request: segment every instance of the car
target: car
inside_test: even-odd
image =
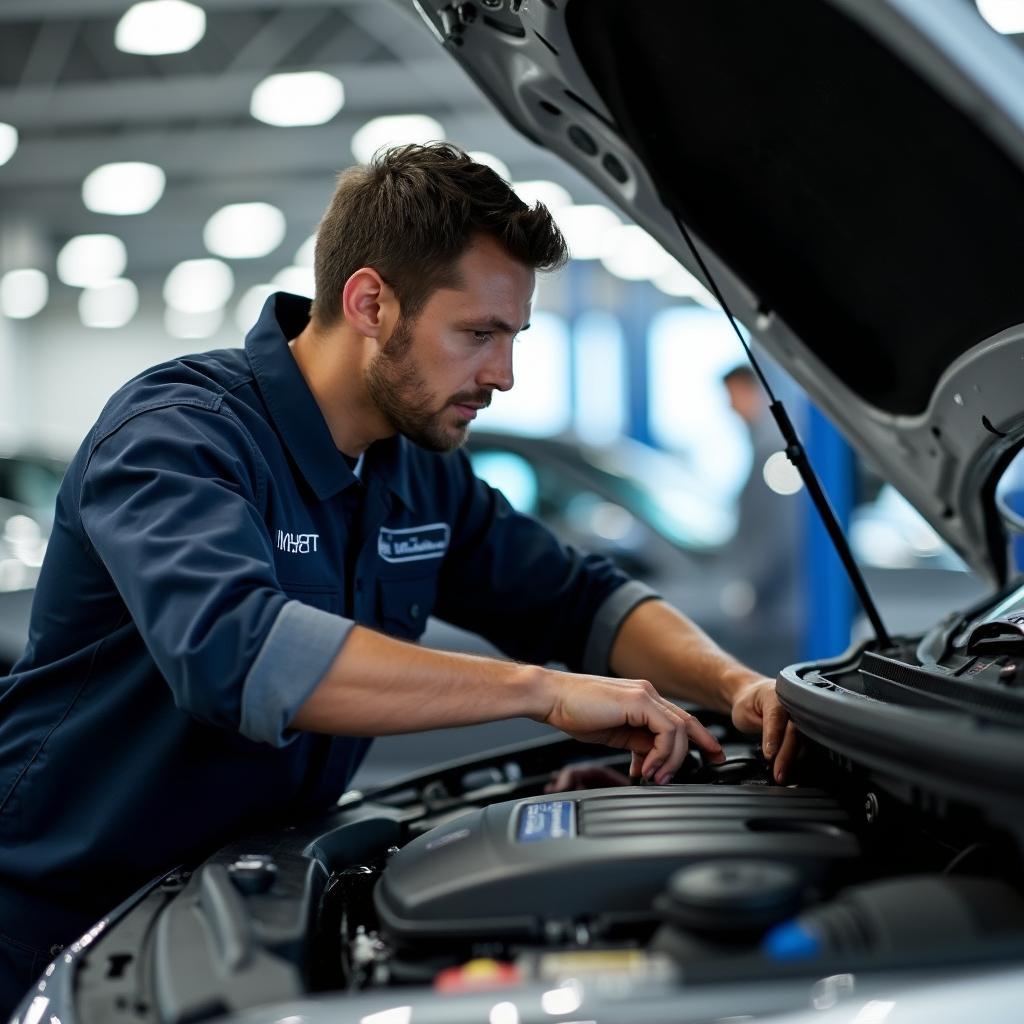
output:
[[[56,495],[67,463],[54,455],[30,449],[0,451],[0,675],[6,674],[20,655],[26,640],[32,595],[51,529]]]
[[[990,582],[985,598],[914,635],[890,635],[883,623],[844,654],[782,669],[777,690],[805,740],[790,785],[774,786],[756,750],[720,713],[701,712],[726,747],[725,765],[703,765],[691,756],[671,785],[547,792],[555,772],[582,760],[599,773],[624,762],[574,741],[547,737],[426,770],[372,791],[347,793],[329,815],[250,835],[152,881],[58,954],[16,1013],[19,1024],[43,1021],[424,1024],[535,1024],[554,1020],[630,1024],[734,1020],[868,1024],[1019,1020],[1024,978],[1024,689],[1024,587],[1010,560],[1011,540],[997,485],[1024,443],[1024,292],[1019,285],[1019,243],[1024,234],[1024,59],[963,0],[649,0],[491,0],[454,4],[401,0],[518,130],[574,165],[725,302],[964,563]]]

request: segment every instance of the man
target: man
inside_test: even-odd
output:
[[[740,363],[721,377],[731,407],[748,429],[752,452],[752,468],[736,502],[738,514],[736,534],[720,555],[736,582],[748,587],[752,603],[745,616],[744,647],[757,653],[750,659],[757,668],[788,664],[798,659],[801,612],[797,571],[800,507],[793,497],[778,494],[767,485],[763,472],[766,461],[785,445],[770,411],[764,390],[750,366]]]
[[[55,525],[35,597],[28,649],[0,690],[0,960],[5,965],[2,1004],[8,1007],[52,954],[140,884],[177,863],[194,861],[243,831],[323,810],[341,794],[373,736],[527,716],[584,739],[633,751],[634,769],[658,784],[670,779],[692,742],[714,759],[723,755],[712,735],[658,692],[726,710],[745,731],[763,731],[768,755],[781,745],[786,721],[770,682],[726,656],[686,619],[605,561],[565,549],[538,523],[514,513],[503,498],[474,477],[460,446],[477,411],[512,385],[513,339],[528,325],[535,270],[556,267],[565,260],[565,244],[544,207],[527,208],[498,176],[449,145],[401,147],[343,175],[317,235],[315,303],[282,293],[271,297],[242,349],[186,357],[144,372],[112,397],[72,463],[58,498]],[[431,612],[483,634],[520,661],[507,663],[413,646]],[[558,659],[579,675],[537,667]]]

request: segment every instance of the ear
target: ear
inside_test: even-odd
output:
[[[398,318],[399,310],[397,299],[392,289],[376,270],[364,267],[353,273],[345,283],[342,294],[342,308],[345,321],[362,336],[385,340],[389,337]]]

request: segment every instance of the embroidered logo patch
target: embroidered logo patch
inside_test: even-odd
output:
[[[279,550],[294,554],[305,554],[317,552],[319,535],[311,533],[294,533],[277,530],[277,546]]]
[[[387,562],[399,562],[438,558],[443,556],[448,547],[450,534],[450,529],[447,523],[442,522],[407,528],[393,529],[381,527],[378,540],[378,554]]]

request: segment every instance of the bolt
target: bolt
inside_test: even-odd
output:
[[[865,799],[864,806],[865,819],[868,824],[873,824],[877,821],[879,813],[879,802],[877,796],[873,793],[868,793]]]

